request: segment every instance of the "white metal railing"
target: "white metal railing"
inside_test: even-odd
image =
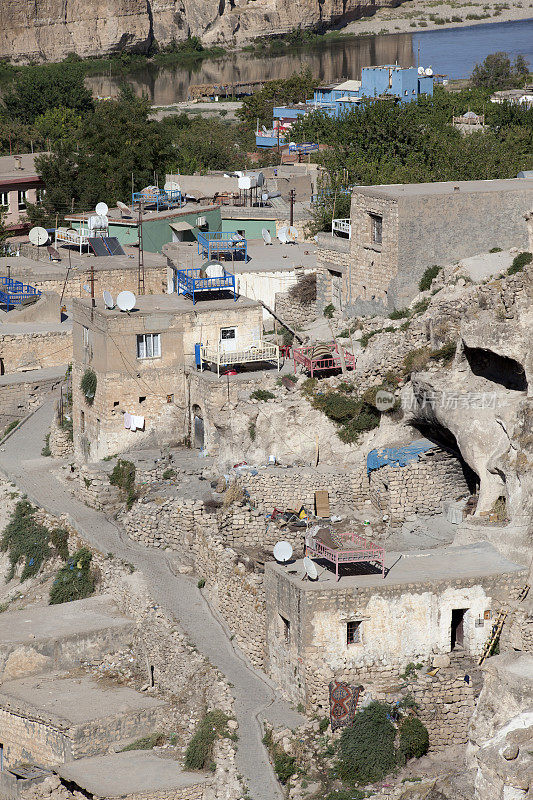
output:
[[[250,342],[239,342],[234,350],[227,350],[223,349],[219,346],[201,345],[201,355],[202,363],[205,361],[217,365],[217,374],[220,375],[220,366],[224,367],[243,363],[247,363],[267,361],[277,361],[278,372],[280,368],[280,357],[278,345],[262,340],[254,340]]]
[[[349,218],[347,219],[332,219],[332,236],[338,235],[340,233],[347,234],[348,239],[351,239],[351,223]]]
[[[82,250],[82,246],[88,244],[88,238],[91,233],[88,228],[80,227],[79,229],[67,228],[58,228],[55,233],[55,244],[62,242],[68,244],[74,244],[79,247],[81,254]]]

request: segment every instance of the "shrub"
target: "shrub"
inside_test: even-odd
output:
[[[166,741],[166,735],[161,733],[154,733],[148,736],[140,738],[121,749],[117,752],[124,752],[138,750],[149,750],[161,745]]]
[[[424,272],[419,282],[419,291],[425,291],[430,289],[432,282],[441,270],[442,269],[439,265],[434,265],[427,268]]]
[[[302,277],[298,282],[289,289],[289,296],[292,300],[304,305],[309,305],[315,301],[316,301],[316,273],[312,273]]]
[[[45,443],[41,451],[41,455],[46,457],[50,457],[51,455],[51,451],[49,443],[50,439],[50,433],[48,433],[45,437]]]
[[[419,758],[427,753],[429,746],[429,737],[428,730],[418,718],[410,716],[403,719],[399,728],[399,759],[404,762],[412,758]]]
[[[273,742],[271,730],[267,730],[262,741],[269,751],[272,757],[274,769],[279,780],[282,784],[286,784],[296,770],[296,761],[295,757],[288,755],[280,745]]]
[[[119,459],[114,467],[109,479],[110,483],[120,488],[125,500],[127,508],[130,509],[137,497],[135,486],[136,469],[134,463],[127,460]]]
[[[390,720],[390,708],[387,704],[375,701],[355,715],[353,726],[344,729],[341,735],[339,745],[339,777],[348,783],[370,783],[380,780],[390,772],[396,765],[396,755],[394,746],[396,731],[394,726]]]
[[[220,710],[216,709],[207,713],[199,723],[195,732],[188,745],[185,756],[184,764],[185,770],[200,770],[208,768],[214,770],[215,766],[212,759],[213,746],[217,737],[225,733],[228,717]]]
[[[362,335],[359,341],[362,348],[366,347],[371,338],[377,334],[382,332],[382,329],[374,329]]]
[[[50,590],[49,599],[49,604],[56,604],[73,601],[89,597],[94,592],[95,580],[90,569],[93,554],[86,548],[82,548],[66,561],[68,562],[58,572],[55,580]]]
[[[3,438],[9,434],[9,433],[16,428],[19,423],[19,422],[18,418],[17,420],[13,420],[5,429],[2,435],[2,439]]]
[[[68,544],[68,531],[63,528],[55,528],[50,533],[50,541],[59,556],[63,561],[67,561],[69,557]]]
[[[0,544],[0,551],[8,552],[10,565],[6,578],[6,583],[13,579],[17,564],[24,558],[24,566],[20,577],[21,582],[37,574],[43,563],[52,555],[49,545],[49,531],[45,526],[37,522],[34,517],[36,509],[26,500],[20,500],[16,505],[9,522],[4,530]]]
[[[333,304],[330,303],[325,307],[323,311],[323,315],[327,318],[331,319],[333,317],[335,309],[333,305]]]
[[[329,726],[330,722],[329,718],[325,717],[320,720],[319,725],[319,733],[322,734],[326,731]]]
[[[82,377],[80,383],[80,389],[88,405],[92,405],[93,404],[97,386],[97,377],[95,372],[91,368],[87,368]]]
[[[257,400],[265,402],[270,399],[275,399],[275,394],[268,390],[256,389],[251,393],[250,397]]]
[[[515,257],[511,265],[507,271],[507,275],[512,275],[517,273],[523,270],[526,265],[532,262],[533,257],[532,253],[526,252],[522,252]]]
[[[435,361],[442,361],[446,364],[450,363],[454,359],[456,352],[457,347],[455,342],[446,342],[443,346],[435,350],[431,351],[429,358]]]
[[[250,438],[252,442],[255,441],[256,435],[256,424],[252,422],[248,425],[248,430]]]
[[[416,302],[412,308],[413,314],[421,314],[425,312],[429,305],[431,299],[427,298],[426,299]]]
[[[493,253],[502,252],[502,248],[498,247],[494,247],[489,250],[489,253]]]
[[[200,578],[197,583],[197,587],[200,589],[204,588],[204,587],[206,583],[206,579],[204,578]]]
[[[409,309],[405,308],[403,309],[397,309],[393,310],[389,316],[389,319],[394,320],[407,318],[411,315]]]
[[[422,371],[427,365],[430,356],[430,352],[428,348],[425,347],[417,349],[411,351],[405,356],[403,364],[403,373],[406,377],[410,375],[414,372]]]
[[[164,471],[162,477],[165,480],[169,480],[175,477],[176,477],[177,474],[175,469],[169,468]]]

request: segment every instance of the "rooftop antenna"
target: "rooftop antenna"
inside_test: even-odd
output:
[[[269,230],[263,227],[262,232],[262,237],[265,244],[266,245],[272,245],[272,238],[271,234]]]
[[[122,291],[118,294],[116,304],[121,311],[127,312],[131,311],[134,307],[136,302],[136,298],[134,294],[130,291],[124,290],[126,291]]]
[[[106,307],[107,308],[111,310],[115,307],[115,304],[113,298],[111,294],[108,290],[104,290],[103,293],[103,297],[104,303]]]
[[[280,563],[284,563],[288,562],[291,558],[293,553],[293,549],[291,544],[287,541],[282,540],[277,542],[274,547],[273,552],[274,558]]]
[[[313,581],[318,579],[318,572],[315,564],[312,559],[307,556],[303,559],[303,565],[308,579]]]

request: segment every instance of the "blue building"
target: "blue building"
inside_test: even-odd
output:
[[[413,67],[403,68],[395,64],[362,68],[361,80],[347,80],[341,83],[315,88],[313,99],[298,105],[273,107],[273,130],[256,131],[256,146],[266,148],[284,144],[289,140],[289,132],[294,122],[300,117],[316,111],[321,111],[334,117],[351,110],[365,100],[372,99],[390,99],[398,103],[404,103],[414,101],[421,95],[432,96],[434,79],[431,69],[426,69]]]

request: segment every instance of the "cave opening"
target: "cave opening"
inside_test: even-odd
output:
[[[482,348],[469,347],[463,343],[463,352],[469,366],[474,375],[482,377],[507,389],[519,391],[527,391],[528,387],[526,376],[523,366],[516,360],[496,353],[490,350]]]
[[[479,488],[480,482],[479,476],[468,464],[465,460],[462,455],[455,436],[447,427],[443,425],[435,418],[429,419],[416,419],[410,423],[419,433],[455,457],[460,465],[469,491],[471,495],[476,494]]]

